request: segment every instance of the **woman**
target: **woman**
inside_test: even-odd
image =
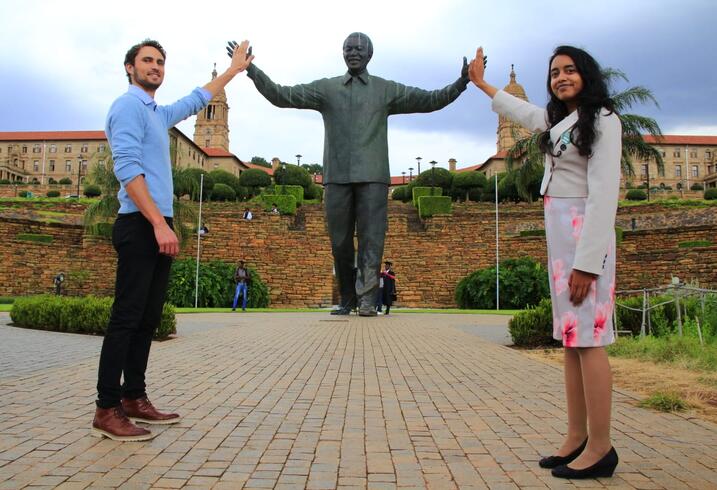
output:
[[[551,296],[553,308],[553,336],[563,342],[568,425],[567,436],[555,455],[542,459],[539,466],[552,469],[553,476],[564,478],[587,478],[611,476],[619,460],[610,440],[612,377],[605,346],[614,342],[612,319],[615,285],[615,245],[614,226],[619,190],[622,129],[599,65],[587,52],[570,46],[559,46],[550,59],[547,86],[550,100],[545,110],[496,89],[484,80],[484,59],[482,47],[478,49],[469,71],[472,82],[492,99],[492,109],[534,132],[541,132],[540,146],[545,155],[545,170],[541,188],[544,200]]]
[[[382,293],[383,297],[383,304],[386,306],[385,311],[385,315],[389,315],[391,306],[396,299],[396,275],[392,268],[392,261],[385,261],[384,265],[385,265],[384,269],[381,273],[381,277],[383,280],[383,289]]]

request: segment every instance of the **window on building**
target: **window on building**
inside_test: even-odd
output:
[[[19,161],[16,157],[13,161],[13,165],[16,167],[20,166],[19,165]]]
[[[210,147],[210,139],[205,139],[205,147]]]
[[[51,143],[49,152],[52,153],[56,153],[57,151],[57,146],[56,144],[52,144]]]
[[[673,151],[673,157],[678,158],[681,156],[681,153],[679,149],[677,149]]]
[[[695,150],[691,150],[690,153],[690,157],[693,158],[697,158],[698,156],[698,152]]]
[[[214,163],[214,168],[217,169],[219,168],[219,164],[218,163]]]
[[[33,147],[33,153],[40,153],[41,151],[41,146],[38,144],[34,144]]]
[[[710,150],[706,150],[705,153],[705,159],[710,159],[711,157],[711,152]]]
[[[66,144],[65,147],[65,153],[71,153],[72,151],[72,145],[70,144]]]
[[[69,173],[73,172],[72,171],[72,161],[70,160],[66,160],[65,171]]]
[[[665,177],[665,169],[663,164],[662,168],[659,168],[658,166],[658,176],[663,177]]]
[[[102,168],[104,168],[105,164],[105,160],[99,160],[98,162],[98,166]]]
[[[99,144],[98,149],[99,152],[104,152],[106,148],[106,145],[104,144]]]
[[[82,144],[81,149],[81,153],[87,153],[88,151],[88,144]]]
[[[675,177],[680,177],[682,176],[681,171],[681,165],[675,165]]]
[[[39,160],[34,160],[33,163],[33,171],[38,172],[39,170]]]
[[[55,160],[49,160],[49,170],[50,172],[54,172],[55,170]]]
[[[26,166],[26,162],[27,161],[23,160],[21,162],[21,168],[24,170]]]
[[[691,176],[694,177],[699,177],[699,169],[698,165],[692,165],[691,170]]]
[[[23,145],[22,148],[22,153],[25,154],[28,152],[28,147],[25,145]]]
[[[213,105],[208,105],[206,109],[207,119],[210,120],[214,119],[215,111],[215,106]]]
[[[648,164],[641,164],[641,176],[642,178],[646,178],[648,174]]]
[[[660,150],[660,153],[663,158],[666,157],[666,153],[663,149],[661,152]]]

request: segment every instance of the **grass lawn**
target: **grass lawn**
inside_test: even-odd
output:
[[[485,314],[514,315],[521,310],[473,310],[451,309],[419,309],[397,308],[391,308],[391,314],[396,313],[400,314],[407,313],[427,313],[450,314]],[[278,313],[281,312],[325,312],[330,310],[330,308],[250,308],[246,311],[251,312]],[[207,308],[177,307],[175,313],[222,313],[231,312],[231,308]]]

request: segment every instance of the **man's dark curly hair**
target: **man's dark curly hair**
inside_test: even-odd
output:
[[[135,60],[138,53],[140,49],[147,46],[155,48],[159,51],[166,60],[166,53],[163,47],[156,41],[148,38],[131,47],[126,53],[123,66],[125,66],[128,64],[134,66]],[[128,79],[131,85],[132,81],[129,73],[126,73]]]

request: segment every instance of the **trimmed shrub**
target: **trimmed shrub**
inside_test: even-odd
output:
[[[468,172],[459,172],[453,173],[453,178],[451,186],[450,195],[456,200],[462,200],[464,201],[470,199],[470,192],[476,190],[482,191],[487,185],[487,179],[483,173],[475,171],[470,171]]]
[[[530,306],[525,310],[516,314],[509,322],[508,328],[513,342],[516,346],[523,347],[527,347],[554,346],[561,344],[552,337],[553,325],[552,305],[549,298],[544,298],[535,306]]]
[[[628,190],[625,196],[625,200],[638,201],[642,201],[647,199],[647,195],[646,192],[639,188],[633,189]]]
[[[323,196],[324,190],[322,186],[313,183],[310,187],[304,190],[304,200],[319,200],[320,202],[323,200]]]
[[[421,196],[418,200],[418,210],[420,218],[424,218],[440,214],[451,214],[452,210],[452,202],[450,196]]]
[[[209,176],[211,177],[215,184],[223,184],[228,186],[233,189],[237,198],[241,195],[242,191],[242,186],[238,177],[225,170],[217,169],[209,172]],[[243,189],[244,193],[243,195],[246,195],[246,191],[247,190]]]
[[[275,185],[273,191],[273,192],[267,194],[274,195],[290,195],[294,196],[297,207],[303,203],[305,189],[301,186],[297,185]]]
[[[711,189],[707,189],[704,193],[704,199],[707,200],[717,200],[717,188],[709,188]]]
[[[531,230],[521,230],[519,236],[523,237],[532,236],[539,236],[544,237],[545,235],[545,230],[543,229],[535,229]]]
[[[32,192],[25,190],[23,190],[18,193],[18,195],[19,197],[24,198],[31,198],[32,196]]]
[[[405,203],[408,186],[404,185],[400,186],[398,186],[394,188],[391,194],[391,197],[393,200],[404,201]]]
[[[57,182],[54,178],[50,177],[48,180],[48,184],[52,185],[57,184]]]
[[[236,201],[236,193],[233,188],[228,185],[221,183],[215,183],[212,191],[211,198],[212,201]]]
[[[236,266],[230,263],[219,261],[212,261],[208,262],[200,262],[199,277],[198,307],[231,307],[235,290],[234,273]],[[194,259],[189,258],[173,261],[167,297],[167,301],[179,307],[194,307],[196,263]],[[254,269],[247,267],[250,274],[250,280],[247,302],[249,308],[260,308],[269,306],[269,295],[268,288],[259,275]]]
[[[704,186],[702,184],[698,183],[694,183],[690,186],[690,190],[695,191],[700,191],[704,190]]]
[[[528,257],[517,259],[506,259],[500,263],[500,307],[508,309],[521,309],[538,303],[541,299],[549,297],[548,273],[546,269],[539,263]],[[495,302],[496,270],[494,266],[476,271],[462,279],[456,286],[455,299],[459,307],[465,309],[495,309]]]
[[[271,186],[271,177],[265,171],[258,169],[249,169],[242,172],[239,177],[240,183],[243,187],[247,188],[249,198],[259,194],[261,188]]]
[[[43,234],[21,233],[16,236],[17,240],[48,244],[53,242],[53,238],[51,235]]]
[[[48,192],[47,190],[46,196],[52,198],[58,197],[60,196],[60,192],[57,190],[49,190]]]
[[[14,301],[10,314],[12,320],[15,325],[27,328],[98,335],[105,335],[114,298],[101,298],[92,296],[80,297],[71,297],[48,295],[21,297]],[[176,324],[174,306],[165,303],[163,310],[160,324],[154,334],[154,339],[163,339],[176,332]]]
[[[688,241],[680,242],[678,245],[679,248],[683,248],[704,247],[709,247],[713,245],[712,241],[706,240],[695,240],[693,241]]]
[[[439,187],[433,187],[435,188],[427,187],[416,186],[411,189],[412,194],[411,196],[414,206],[418,207],[418,199],[423,196],[443,196],[443,189]]]
[[[0,185],[7,185],[11,184],[11,181],[8,179],[0,179]]]
[[[481,202],[483,199],[484,189],[480,188],[473,188],[468,191],[468,199],[473,202]]]
[[[67,177],[63,177],[63,178],[59,180],[59,184],[64,185],[70,185],[72,184],[72,180],[71,179]]]
[[[180,172],[181,178],[175,178],[174,183],[174,194],[179,198],[187,194],[193,201],[199,201],[201,192],[203,201],[209,199],[215,183],[210,174],[200,168],[188,168],[184,169],[176,169],[175,172]],[[200,183],[202,182],[201,175],[204,175],[203,186],[200,193]]]
[[[277,185],[296,186],[300,186],[305,189],[308,189],[313,183],[312,177],[306,169],[295,165],[287,164],[283,164],[273,173],[274,181]]]
[[[294,196],[290,194],[262,194],[260,197],[260,201],[262,206],[265,211],[270,211],[275,203],[281,214],[287,214],[294,215],[296,212],[296,201]]]
[[[413,182],[416,186],[423,187],[431,187],[432,185],[443,189],[443,193],[440,195],[449,195],[453,180],[454,174],[444,168],[437,167],[437,168],[426,170],[417,176]]]
[[[101,188],[97,185],[93,184],[89,184],[84,187],[84,191],[83,192],[85,196],[89,198],[98,197],[102,194]]]

